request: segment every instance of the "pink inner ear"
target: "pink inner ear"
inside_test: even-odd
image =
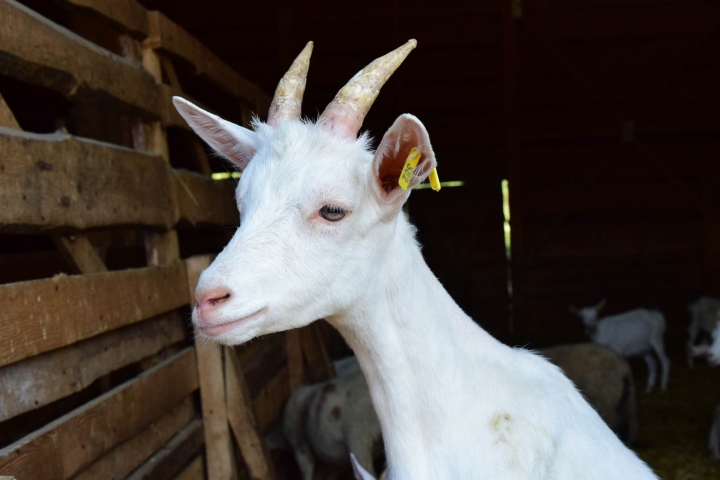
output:
[[[410,152],[413,147],[420,147],[420,141],[412,130],[408,130],[391,135],[391,138],[386,138],[383,143],[388,142],[378,172],[378,180],[386,196],[396,188],[399,188],[399,178],[405,163]],[[417,168],[423,169],[422,157]]]

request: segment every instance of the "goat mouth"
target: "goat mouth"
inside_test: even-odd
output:
[[[262,315],[267,312],[267,307],[265,307],[245,317],[224,323],[215,325],[216,324],[199,324],[198,326],[202,332],[204,334],[208,336],[215,336],[220,335],[229,331],[243,323]]]

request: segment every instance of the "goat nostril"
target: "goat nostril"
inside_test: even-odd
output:
[[[211,308],[227,301],[231,298],[232,294],[229,290],[225,289],[217,289],[213,291],[205,292],[203,294],[197,296],[197,308],[201,309],[206,308]]]
[[[227,294],[221,297],[217,298],[213,298],[209,300],[209,305],[214,305],[225,302],[226,301],[230,298],[230,294],[228,292]]]

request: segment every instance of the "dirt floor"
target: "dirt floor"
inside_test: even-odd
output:
[[[720,461],[710,457],[707,448],[707,441],[715,408],[720,402],[720,367],[712,369],[702,360],[697,361],[694,369],[689,369],[686,360],[681,357],[673,357],[669,385],[667,393],[657,389],[647,395],[644,390],[647,371],[643,362],[632,362],[638,394],[639,436],[633,448],[655,471],[663,480],[720,480]]]

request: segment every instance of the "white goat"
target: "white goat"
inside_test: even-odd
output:
[[[594,342],[610,347],[624,357],[642,356],[648,366],[648,377],[646,391],[650,392],[655,385],[657,374],[657,364],[652,352],[656,354],[661,364],[661,389],[666,391],[669,375],[670,361],[665,353],[663,338],[666,326],[664,317],[659,311],[643,309],[636,309],[620,314],[598,319],[599,313],[604,307],[606,302],[602,300],[598,305],[578,309],[571,306],[570,311],[580,317],[584,324],[586,332]]]
[[[695,344],[700,333],[704,332],[708,334],[712,333],[718,323],[718,316],[720,312],[720,299],[707,296],[703,296],[688,306],[688,310],[691,316],[690,324],[688,330],[689,336],[687,346],[687,351],[688,363],[691,368],[694,366],[694,357],[699,356],[698,353],[703,351],[702,345],[699,350]]]
[[[192,319],[204,336],[227,345],[240,344],[258,336],[303,326],[323,317],[338,329],[358,356],[381,424],[391,480],[482,479],[505,480],[644,480],[657,478],[647,466],[616,437],[557,367],[529,351],[507,347],[490,336],[459,308],[427,267],[415,238],[415,231],[401,210],[412,189],[429,176],[437,164],[426,129],[414,115],[400,115],[372,153],[367,135],[357,136],[365,116],[383,84],[417,43],[413,40],[363,69],[341,90],[316,122],[300,120],[300,107],[312,44],[301,53],[275,91],[267,125],[256,120],[253,131],[230,123],[177,98],[174,104],[193,129],[210,145],[244,171],[235,193],[242,221],[232,240],[199,279]],[[420,155],[416,167],[404,168],[413,147]],[[407,191],[398,185],[401,175],[409,182]],[[429,66],[417,65],[419,76]]]

